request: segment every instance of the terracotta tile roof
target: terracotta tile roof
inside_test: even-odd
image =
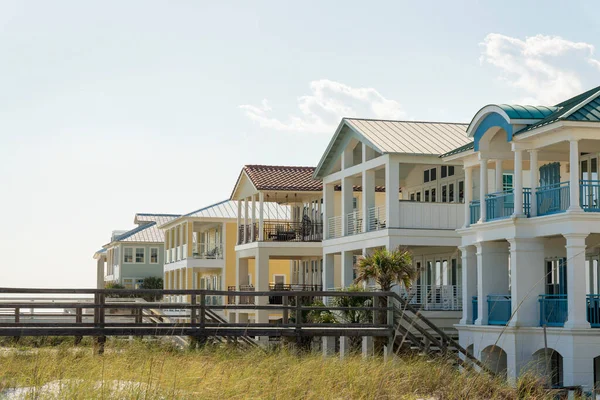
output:
[[[248,176],[258,191],[259,190],[305,191],[322,191],[322,182],[318,180],[313,179],[314,167],[284,166],[256,165],[247,165],[242,169]]]

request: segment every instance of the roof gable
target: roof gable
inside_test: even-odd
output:
[[[247,193],[249,189],[247,186],[249,182],[256,191],[290,191],[294,192],[311,191],[322,191],[322,182],[313,178],[314,167],[294,166],[251,165],[246,165],[243,168],[237,181],[231,196],[231,199],[246,197],[244,195],[236,195],[236,193]],[[243,190],[245,185],[247,190]]]
[[[417,155],[440,155],[471,142],[466,133],[467,124],[457,123],[382,120],[350,118],[343,118],[320,161],[315,172],[315,177],[321,178],[329,173],[331,167],[341,155],[342,151],[352,138],[356,138],[360,142],[364,143],[378,152],[384,154],[389,153]]]

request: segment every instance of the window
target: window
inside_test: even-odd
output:
[[[447,193],[448,195],[447,189],[447,185],[442,185],[441,190],[442,199],[441,201],[445,203],[449,201],[448,200]]]
[[[424,173],[424,183],[426,183],[430,181],[430,172],[429,170],[425,170]]]
[[[435,181],[436,179],[436,173],[437,169],[436,168],[432,168],[430,171],[430,179],[431,181]]]
[[[511,173],[504,173],[502,178],[503,180],[503,191],[513,190],[513,174]]]
[[[447,177],[448,176],[447,173],[447,166],[441,166],[441,177],[442,179]]]
[[[126,263],[132,263],[133,261],[133,248],[129,247],[125,247],[124,249],[124,253],[123,262]]]
[[[455,172],[455,167],[453,166],[448,166],[448,176],[451,177],[449,176],[454,176]]]
[[[135,262],[138,263],[144,263],[145,255],[145,249],[143,248],[136,248],[135,251]]]
[[[417,192],[416,195],[416,201],[419,201],[420,203],[421,199],[421,192]]]
[[[436,190],[437,189],[433,188],[431,190],[431,202],[436,202]]]
[[[459,199],[457,200],[461,203],[465,202],[464,201],[464,181],[459,181],[458,184],[458,193]]]
[[[411,193],[410,196],[410,200],[413,201],[415,200],[415,193]]]
[[[150,248],[150,263],[155,264],[159,263],[158,262],[158,248]]]
[[[358,199],[357,197],[353,197],[353,211],[356,211],[358,208]]]
[[[456,201],[454,193],[454,188],[455,184],[453,183],[452,183],[448,185],[448,200],[449,202],[453,202]]]
[[[546,259],[546,294],[567,294],[566,289],[567,284],[566,279],[566,258],[556,258],[554,259]]]
[[[425,190],[424,193],[424,200],[425,202],[429,202],[429,195],[430,191],[429,190]]]

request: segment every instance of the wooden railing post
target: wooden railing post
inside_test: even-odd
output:
[[[282,314],[283,314],[282,321],[284,325],[289,323],[289,311],[287,307],[289,306],[289,297],[286,295],[284,295],[282,300],[283,310]]]
[[[76,324],[80,324],[83,322],[82,319],[82,314],[83,310],[81,307],[77,307],[76,310],[76,315],[75,320]],[[78,335],[74,337],[74,344],[76,345],[80,344],[82,340],[82,336]]]
[[[205,322],[206,324],[205,318],[205,314],[206,308],[205,310],[206,303],[206,299],[204,291],[201,291],[200,294],[200,327],[203,331],[205,328]]]
[[[197,320],[196,315],[197,315],[196,311],[197,299],[197,295],[192,295],[191,298],[191,305],[192,307],[190,311],[190,323],[192,328],[194,328],[197,322]]]
[[[105,312],[105,293],[96,292],[94,296],[95,300],[94,315],[94,319],[96,331],[97,334],[94,338],[95,349],[95,353],[100,355],[104,353],[104,346],[106,341],[106,337],[104,334]]]
[[[19,307],[15,307],[14,316],[15,323],[20,323],[20,309]]]
[[[297,295],[295,296],[296,302],[296,309],[295,313],[296,325],[296,339],[297,345],[301,345],[301,333],[302,317],[301,300],[301,296]]]

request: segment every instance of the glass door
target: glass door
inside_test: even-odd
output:
[[[581,193],[581,206],[585,209],[598,209],[600,205],[598,200],[600,196],[600,184],[598,174],[598,154],[589,154],[581,157],[580,162],[580,176],[582,188]],[[572,185],[577,183],[571,182]]]

